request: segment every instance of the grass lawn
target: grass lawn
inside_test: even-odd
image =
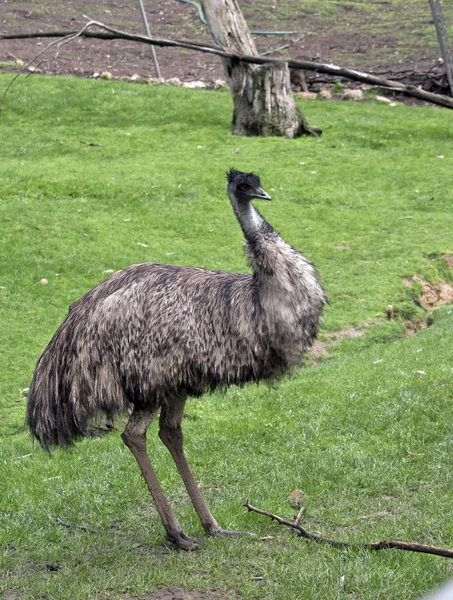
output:
[[[210,92],[99,81],[36,77],[16,81],[0,116],[1,153],[0,260],[0,593],[7,599],[108,599],[141,597],[163,588],[215,590],[222,598],[267,599],[415,599],[453,575],[453,563],[447,559],[408,552],[343,550],[305,541],[241,506],[247,497],[255,505],[291,518],[294,512],[285,499],[292,490],[303,489],[308,495],[303,523],[310,531],[352,542],[398,539],[453,548],[452,501],[453,305],[446,305],[428,315],[413,302],[420,290],[403,283],[415,274],[435,284],[453,278],[442,257],[453,254],[453,124],[451,111],[432,107],[410,108],[373,102],[312,102],[304,106],[309,122],[324,129],[324,137],[293,140],[231,137],[231,100],[228,91]],[[122,423],[109,436],[81,441],[73,450],[46,455],[24,429],[25,399],[22,391],[29,385],[35,362],[72,303],[112,271],[137,262],[153,261],[245,272],[240,229],[227,201],[225,172],[232,166],[257,172],[275,201],[259,207],[284,238],[316,263],[330,300],[321,338],[349,327],[364,328],[364,336],[336,343],[329,357],[317,366],[304,368],[274,387],[250,386],[189,401],[184,422],[187,452],[200,486],[221,526],[256,532],[256,538],[208,539],[197,552],[183,553],[164,544],[162,527],[133,458],[118,436]],[[158,475],[187,533],[203,534],[171,459],[151,427],[148,444]],[[408,338],[404,331],[427,320],[431,326]],[[0,75],[0,92],[12,76]],[[75,526],[72,530],[57,523],[58,518]]]

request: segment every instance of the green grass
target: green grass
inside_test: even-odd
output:
[[[405,321],[385,321],[384,312],[390,303],[408,317],[425,318],[415,307],[403,279],[418,274],[433,282],[451,277],[440,257],[453,253],[452,226],[453,124],[445,109],[315,101],[303,107],[311,123],[325,129],[322,139],[237,138],[230,135],[231,101],[228,91],[208,92],[107,82],[32,77],[14,84],[1,117],[0,285],[2,333],[0,353],[0,590],[22,598],[79,599],[147,595],[161,586],[226,590],[243,598],[320,599],[415,599],[453,574],[446,559],[394,551],[347,551],[305,542],[263,518],[247,513],[242,504],[248,496],[255,505],[291,517],[293,511],[284,499],[293,489],[302,488],[309,495],[305,523],[310,530],[354,542],[393,538],[453,547],[452,505],[452,306],[436,311],[431,328],[403,340]],[[226,199],[224,173],[230,166],[258,172],[275,201],[260,208],[284,238],[316,263],[330,299],[323,334],[351,325],[371,324],[363,338],[344,342],[333,356],[318,367],[303,369],[274,388],[251,386],[189,401],[184,422],[189,460],[217,519],[225,527],[255,531],[257,538],[207,540],[196,553],[182,553],[164,545],[162,528],[132,456],[119,439],[119,431],[100,439],[86,439],[69,452],[57,451],[49,458],[30,438],[24,427],[25,400],[20,392],[29,385],[36,359],[73,302],[108,274],[104,272],[136,262],[153,261],[246,271],[240,231]],[[174,467],[153,426],[149,436],[150,452],[164,487],[188,534],[203,533]],[[56,523],[57,518],[95,530],[67,529]],[[51,572],[45,563],[58,563],[59,571]],[[0,76],[0,86],[6,86],[10,76]]]

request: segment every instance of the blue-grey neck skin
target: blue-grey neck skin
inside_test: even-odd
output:
[[[229,189],[229,196],[233,209],[241,227],[245,237],[248,242],[254,242],[260,235],[274,231],[271,226],[254,206],[251,201],[239,201],[236,197],[233,190]]]

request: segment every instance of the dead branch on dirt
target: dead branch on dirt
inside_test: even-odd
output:
[[[418,552],[453,558],[453,550],[420,544],[394,540],[385,540],[373,543],[351,543],[335,540],[311,533],[294,521],[290,521],[272,513],[255,507],[251,505],[248,499],[244,505],[249,511],[266,516],[282,525],[289,527],[296,531],[300,536],[317,542],[326,543],[333,546],[354,549],[362,549],[376,551],[390,548],[415,552]]]
[[[448,108],[453,109],[453,98],[423,90],[411,85],[406,85],[402,83],[334,65],[302,60],[284,60],[272,57],[239,55],[225,51],[218,46],[207,44],[201,44],[190,41],[153,38],[143,35],[135,34],[113,28],[101,22],[90,20],[79,32],[51,32],[52,37],[63,37],[62,43],[67,43],[78,37],[87,37],[105,39],[120,39],[164,47],[178,47],[215,55],[235,61],[256,64],[287,63],[290,69],[313,71],[352,80],[415,97],[424,101]],[[17,39],[45,37],[50,37],[50,33],[40,33],[10,34],[0,36],[0,39]],[[58,42],[52,42],[23,68],[14,80],[38,58],[47,50]],[[103,30],[103,32],[96,32],[88,31],[93,27]]]

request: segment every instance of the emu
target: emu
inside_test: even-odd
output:
[[[132,265],[110,276],[75,303],[37,362],[28,397],[27,421],[32,433],[47,452],[54,446],[67,447],[86,432],[88,421],[101,411],[111,414],[132,411],[122,437],[137,461],[162,521],[167,539],[183,549],[195,549],[198,541],[185,534],[165,497],[146,450],[146,431],[159,411],[159,437],[171,453],[206,535],[225,535],[238,533],[221,529],[204,500],[184,454],[181,424],[187,396],[199,396],[208,390],[247,382],[274,381],[296,365],[315,339],[326,298],[313,265],[284,241],[252,204],[253,199],[272,200],[262,188],[258,175],[231,170],[227,174],[229,199],[244,234],[246,253],[252,269],[252,274],[241,274],[197,268],[148,263]]]

